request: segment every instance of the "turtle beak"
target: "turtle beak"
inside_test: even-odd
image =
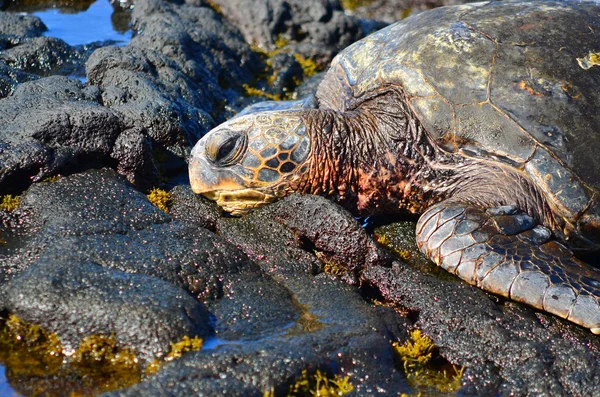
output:
[[[209,171],[211,168],[204,159],[192,155],[190,158],[189,167],[189,177],[192,190],[198,194],[207,192],[212,190],[209,186],[216,186],[216,174]]]
[[[202,138],[194,147],[191,152],[189,160],[189,178],[191,187],[194,193],[205,195],[207,198],[212,199],[211,194],[219,184],[219,174],[209,162],[204,155],[204,141]]]
[[[243,180],[231,170],[227,168],[218,167],[209,162],[204,153],[204,143],[201,139],[192,150],[189,160],[189,178],[191,187],[194,193],[203,195],[209,199],[216,200],[219,196],[219,192],[244,189],[246,188]]]

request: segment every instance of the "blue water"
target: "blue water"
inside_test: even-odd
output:
[[[0,366],[0,397],[12,397],[21,396],[15,392],[9,385],[5,375],[5,367],[1,365]]]
[[[62,39],[70,45],[75,45],[88,44],[93,42],[111,40],[123,45],[127,43],[132,37],[132,31],[120,32],[114,27],[111,18],[114,10],[108,0],[98,0],[91,5],[88,9],[82,12],[74,13],[64,12],[55,8],[32,13],[41,19],[48,28],[48,32],[43,33],[47,36],[56,37]]]
[[[202,345],[202,350],[212,350],[222,345],[240,344],[243,342],[237,341],[229,341],[213,336],[214,337],[209,337],[205,339]]]

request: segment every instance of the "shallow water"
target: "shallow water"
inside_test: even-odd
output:
[[[55,2],[41,2],[37,4],[22,4],[18,2],[7,1],[6,11],[27,13],[39,17],[49,29],[43,35],[60,38],[70,45],[81,45],[101,41],[113,41],[118,45],[124,45],[132,38],[132,31],[129,26],[129,11],[113,7],[108,0],[98,0],[91,3],[85,1],[73,3],[67,6],[61,5],[59,1]]]
[[[0,366],[0,396],[3,397],[8,397],[19,396],[9,385],[6,378],[5,373],[5,367],[1,365]]]
[[[41,19],[48,28],[44,35],[60,38],[70,45],[75,45],[88,44],[97,41],[104,41],[109,40],[124,45],[132,38],[132,32],[127,26],[125,31],[122,31],[123,27],[116,26],[111,20],[111,17],[115,11],[108,0],[98,0],[91,5],[87,10],[74,14],[70,13],[68,14],[58,9],[51,9],[32,13]]]

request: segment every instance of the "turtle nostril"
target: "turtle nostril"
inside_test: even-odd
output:
[[[221,133],[214,136],[207,142],[206,149],[206,155],[209,160],[215,164],[223,166],[232,164],[244,150],[246,145],[246,136],[244,133],[236,131],[222,131]]]

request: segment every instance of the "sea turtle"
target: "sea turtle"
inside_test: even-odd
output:
[[[440,266],[472,284],[557,315],[600,333],[600,271],[576,259],[571,252],[600,250],[600,3],[593,1],[520,1],[516,0],[437,8],[397,22],[348,47],[334,59],[314,98],[285,109],[257,112],[237,117],[215,128],[197,143],[190,156],[190,179],[193,190],[217,201],[225,209],[237,215],[293,192],[326,195],[357,214],[404,212],[420,214],[416,232],[419,248]]]

